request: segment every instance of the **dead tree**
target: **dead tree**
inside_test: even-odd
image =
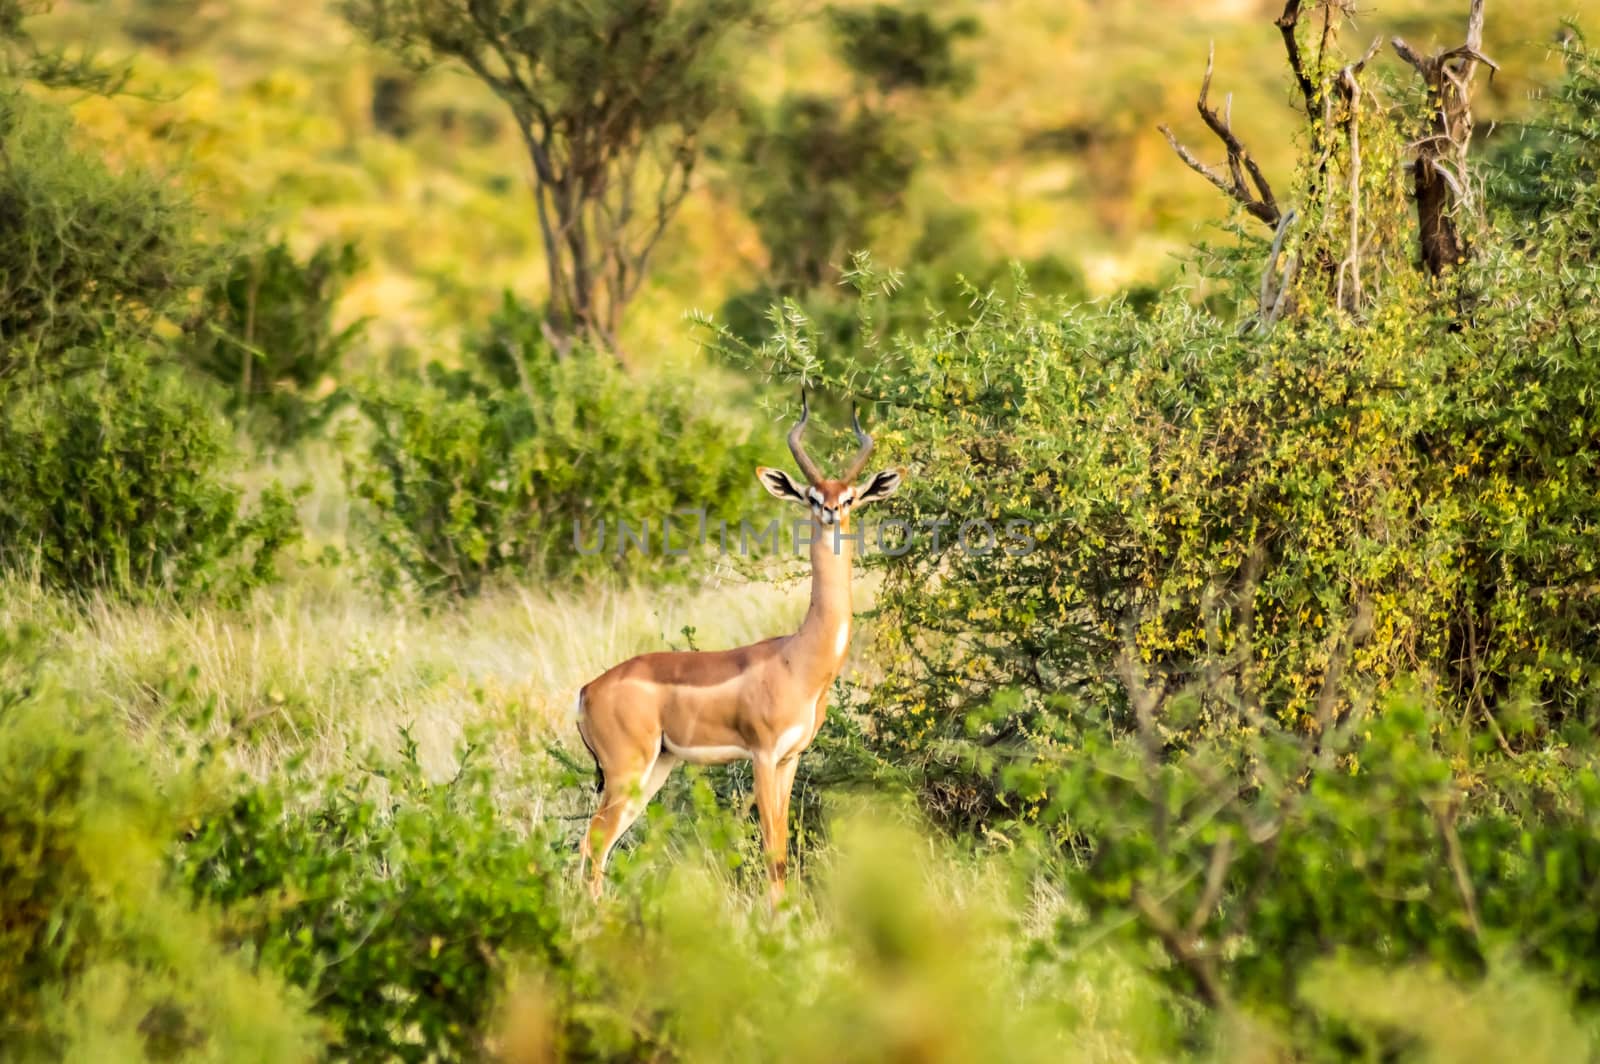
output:
[[[1165,124],[1158,127],[1181,159],[1260,221],[1275,229],[1281,227],[1283,214],[1263,173],[1231,127],[1231,94],[1220,114],[1209,105],[1208,96],[1214,69],[1214,45],[1208,55],[1207,65],[1196,107],[1206,125],[1223,145],[1227,154],[1227,175],[1201,162]],[[1330,94],[1308,65],[1297,35],[1302,15],[1302,0],[1288,0],[1274,23],[1283,38],[1286,58],[1302,99],[1310,129],[1313,152],[1320,157],[1320,170],[1325,173],[1328,163],[1326,132],[1329,117],[1326,113]],[[1344,7],[1338,0],[1323,0],[1324,23],[1314,69],[1319,71],[1334,36],[1334,10]]]
[[[1306,11],[1301,0],[1287,0],[1275,23],[1308,125],[1310,169],[1299,213],[1313,224],[1314,232],[1298,242],[1280,270],[1285,232],[1297,212],[1280,207],[1263,172],[1231,127],[1231,95],[1220,112],[1208,102],[1214,67],[1214,49],[1209,56],[1197,103],[1202,120],[1227,151],[1225,169],[1204,164],[1165,124],[1159,128],[1181,160],[1241,206],[1246,213],[1276,230],[1261,285],[1260,310],[1244,328],[1269,327],[1295,305],[1289,284],[1297,275],[1324,280],[1328,294],[1345,310],[1358,316],[1369,298],[1365,288],[1372,269],[1363,270],[1370,243],[1379,236],[1363,215],[1361,115],[1383,109],[1359,80],[1379,42],[1354,61],[1341,65],[1330,57],[1341,21],[1352,16],[1350,0],[1320,0],[1312,7],[1323,15],[1319,32],[1303,33]],[[1428,92],[1424,134],[1412,145],[1412,196],[1417,212],[1423,270],[1435,277],[1463,261],[1469,252],[1459,224],[1473,205],[1466,156],[1472,132],[1471,88],[1478,65],[1499,69],[1482,51],[1484,0],[1471,0],[1465,44],[1433,55],[1422,56],[1399,38],[1393,39],[1394,50],[1420,73]],[[1339,220],[1332,215],[1342,190],[1331,183],[1342,165],[1349,203],[1339,205]]]
[[[1497,72],[1498,66],[1481,52],[1484,17],[1484,0],[1471,0],[1465,44],[1432,56],[1423,56],[1398,37],[1391,40],[1397,54],[1417,70],[1426,86],[1430,111],[1427,130],[1417,144],[1413,167],[1414,197],[1418,213],[1422,266],[1434,277],[1463,262],[1468,252],[1456,222],[1457,213],[1471,209],[1471,190],[1466,168],[1467,152],[1473,128],[1470,90],[1479,63]]]

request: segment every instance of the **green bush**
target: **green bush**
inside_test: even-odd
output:
[[[885,571],[873,657],[887,673],[861,696],[882,758],[923,771],[925,797],[954,823],[973,825],[1017,811],[994,774],[975,769],[989,746],[1062,742],[1054,697],[1115,707],[1114,723],[1130,726],[1134,710],[1118,667],[1127,655],[1203,704],[1167,741],[1241,726],[1240,704],[1286,726],[1314,731],[1326,701],[1339,713],[1402,673],[1420,672],[1505,750],[1539,750],[1571,724],[1594,728],[1600,699],[1600,597],[1593,593],[1600,566],[1600,498],[1589,487],[1600,428],[1591,399],[1600,385],[1592,338],[1600,331],[1600,273],[1590,252],[1600,213],[1593,172],[1594,66],[1572,63],[1574,85],[1547,104],[1545,150],[1507,161],[1522,188],[1550,181],[1570,194],[1532,237],[1521,214],[1484,217],[1471,261],[1437,280],[1415,268],[1401,146],[1389,124],[1362,114],[1365,287],[1353,305],[1343,200],[1298,224],[1286,244],[1298,266],[1276,320],[1258,304],[1269,239],[1253,236],[1201,264],[1243,317],[1221,317],[1176,291],[1136,313],[1124,303],[1076,308],[1030,298],[978,297],[969,321],[942,321],[838,357],[818,356],[828,338],[792,320],[749,361],[878,403],[884,459],[914,468],[889,512],[925,527],[907,554],[874,559]],[[982,519],[1003,543],[979,555],[952,547],[963,523]],[[1300,174],[1307,211],[1325,175],[1310,165]],[[1014,692],[1002,713],[987,713],[1001,691]],[[940,550],[931,543],[934,521],[945,521]]]
[[[53,687],[41,665],[39,633],[0,632],[0,913],[0,1026],[7,1060],[42,1059],[278,1062],[313,1059],[314,1033],[301,1002],[270,973],[257,973],[220,945],[214,921],[167,883],[165,854],[190,812],[175,794],[112,721]]]
[[[1299,981],[1320,959],[1333,956],[1375,966],[1425,964],[1453,979],[1468,984],[1509,963],[1544,972],[1564,994],[1589,1002],[1600,996],[1600,959],[1589,946],[1600,923],[1585,898],[1600,869],[1600,785],[1591,739],[1532,765],[1508,764],[1461,778],[1459,767],[1478,759],[1469,730],[1445,719],[1414,691],[1397,694],[1314,737],[1262,724],[1255,730],[1208,737],[1153,763],[1147,734],[1120,736],[1092,711],[1072,712],[1074,747],[1012,773],[1015,786],[1048,797],[1039,820],[1052,829],[1067,828],[1090,853],[1069,873],[1073,891],[1088,911],[1060,922],[1064,942],[1101,941],[1107,929],[1166,958],[1156,969],[1174,988],[1213,1004],[1238,1003],[1295,1027],[1319,1007]],[[1181,697],[1155,707],[1163,723],[1187,711]]]
[[[229,412],[261,422],[271,438],[286,443],[321,425],[335,406],[330,388],[338,379],[345,356],[362,335],[364,320],[336,330],[331,322],[344,283],[357,271],[359,261],[354,244],[324,244],[302,262],[281,242],[235,258],[225,273],[206,286],[200,310],[190,321],[181,354],[185,361],[225,386]]]
[[[49,586],[71,589],[103,588],[122,595],[231,595],[271,578],[279,551],[299,533],[291,501],[281,488],[271,486],[248,510],[226,475],[233,454],[228,432],[218,416],[176,375],[153,366],[143,353],[125,352],[112,355],[104,368],[13,396],[0,414],[0,565],[34,575]]]
[[[1544,104],[1531,150],[1502,153],[1483,187],[1518,192],[1463,225],[1472,255],[1437,277],[1418,267],[1406,152],[1386,108],[1335,112],[1340,133],[1298,174],[1292,200],[1304,215],[1274,253],[1269,235],[1248,232],[1197,260],[1208,299],[1170,291],[1138,310],[979,294],[971,313],[829,358],[826,333],[792,312],[749,362],[877,403],[881,458],[913,469],[886,513],[922,527],[909,552],[872,559],[883,570],[870,655],[883,674],[854,692],[871,752],[914,775],[924,803],[946,827],[1008,844],[1030,839],[1089,909],[1062,932],[1072,950],[1111,937],[1125,942],[1195,1008],[1262,1013],[1331,1055],[1371,1042],[1302,994],[1298,976],[1331,952],[1376,965],[1427,964],[1468,986],[1520,965],[1584,1002],[1600,991],[1586,891],[1599,867],[1593,733],[1600,722],[1599,496],[1593,491],[1600,308],[1595,128],[1600,118],[1600,67],[1582,51],[1569,59],[1570,84]],[[867,318],[885,320],[874,278],[861,271]],[[958,546],[967,521],[979,522],[975,551]],[[1361,168],[1342,152],[1359,129]],[[1376,1039],[1385,1054],[1405,1045],[1393,1034]]]
[[[0,568],[30,572],[53,588],[106,588],[121,594],[232,594],[271,575],[277,552],[297,531],[289,500],[279,488],[269,489],[248,514],[241,507],[241,493],[224,479],[231,450],[225,428],[201,399],[156,366],[165,354],[165,339],[207,270],[210,253],[195,240],[196,219],[182,195],[136,167],[117,171],[76,143],[68,114],[26,93],[15,78],[109,92],[118,78],[90,62],[40,50],[22,29],[22,19],[42,7],[10,4],[0,11],[0,47],[7,61],[0,77],[0,382]]]
[[[429,785],[409,744],[396,767],[300,792],[292,784],[246,789],[225,809],[203,820],[176,857],[178,871],[198,896],[221,907],[230,939],[309,994],[315,1012],[328,1023],[339,1060],[482,1060],[510,951],[559,972],[570,969],[567,922],[557,906],[559,874],[569,847],[543,829],[527,838],[507,825],[489,774],[469,760],[448,783]]]
[[[754,495],[755,453],[736,430],[709,414],[689,381],[635,380],[604,358],[579,351],[557,359],[543,342],[535,315],[508,302],[489,334],[475,342],[470,353],[479,369],[448,370],[433,364],[422,381],[376,382],[358,398],[374,429],[365,457],[346,465],[351,491],[370,505],[370,530],[378,574],[386,587],[410,587],[428,593],[473,594],[495,576],[536,577],[650,567],[666,572],[675,558],[662,559],[661,521],[680,511],[704,509],[710,521],[737,518]],[[650,522],[650,559],[618,542],[617,521]],[[678,516],[673,549],[682,549],[697,530],[696,517]]]

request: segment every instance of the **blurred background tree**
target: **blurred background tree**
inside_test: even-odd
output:
[[[355,0],[345,7],[352,21],[373,40],[421,63],[457,61],[507,103],[527,151],[548,281],[546,323],[553,345],[563,353],[576,337],[599,343],[623,359],[619,333],[625,310],[644,282],[652,255],[690,188],[701,154],[703,129],[729,101],[732,45],[753,46],[742,36],[767,24],[766,5],[752,0],[633,0],[623,3],[425,0]]]
[[[182,355],[193,367],[222,384],[228,393],[224,408],[237,419],[263,419],[263,430],[280,442],[292,441],[322,422],[333,407],[333,393],[342,374],[344,357],[360,339],[367,322],[361,319],[339,328],[332,322],[344,286],[360,266],[355,244],[323,245],[301,262],[282,241],[238,254],[223,273],[206,284],[199,307],[186,324]]]
[[[785,94],[769,110],[753,104],[746,122],[751,128],[739,165],[740,188],[768,256],[768,283],[777,295],[803,296],[837,280],[852,251],[870,247],[884,227],[902,224],[905,199],[925,150],[931,114],[941,93],[958,94],[974,80],[971,64],[956,55],[956,42],[977,35],[978,23],[969,17],[942,21],[925,12],[881,5],[865,10],[829,8],[826,17],[838,52],[849,72],[849,92],[828,96],[806,92]]]

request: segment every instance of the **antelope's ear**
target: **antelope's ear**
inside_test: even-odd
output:
[[[770,495],[780,499],[805,504],[808,498],[805,492],[785,470],[765,467],[757,467],[756,474],[758,480]]]
[[[887,498],[899,488],[907,472],[902,466],[894,469],[881,471],[873,475],[858,493],[855,502],[857,506]]]

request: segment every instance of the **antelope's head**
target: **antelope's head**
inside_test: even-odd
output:
[[[884,470],[872,475],[861,485],[856,484],[873,450],[873,440],[861,427],[856,412],[852,409],[853,428],[860,445],[859,451],[838,480],[825,478],[816,464],[806,453],[802,439],[809,415],[808,401],[802,389],[802,416],[788,434],[788,444],[805,481],[799,483],[784,470],[757,466],[756,474],[763,487],[774,497],[809,507],[814,520],[824,527],[839,525],[847,528],[849,515],[861,506],[890,496],[898,489],[905,474],[905,469]]]

